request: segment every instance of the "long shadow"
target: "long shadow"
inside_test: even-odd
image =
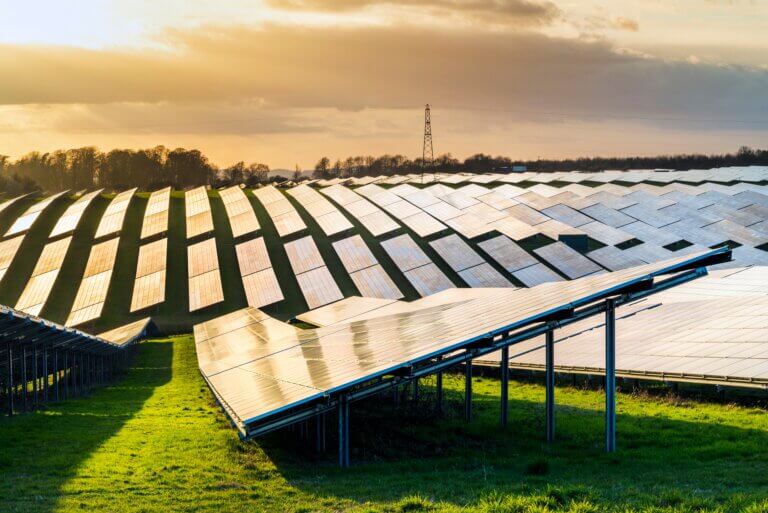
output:
[[[54,511],[67,481],[77,475],[78,467],[140,411],[155,389],[171,380],[173,344],[160,342],[147,342],[139,346],[130,366],[123,376],[118,376],[116,382],[103,388],[94,390],[89,397],[52,404],[45,409],[11,418],[0,417],[0,438],[2,445],[0,452],[0,511]]]
[[[768,461],[768,424],[763,410],[748,427],[709,421],[705,409],[697,419],[674,419],[657,412],[658,402],[649,402],[647,414],[634,405],[628,413],[619,403],[618,426],[618,453],[608,454],[604,452],[603,410],[561,404],[557,410],[557,440],[549,446],[544,440],[544,405],[543,400],[512,399],[509,404],[509,426],[499,426],[499,395],[479,392],[474,395],[474,420],[469,424],[463,420],[462,394],[451,390],[446,395],[446,414],[441,418],[435,417],[429,388],[422,386],[421,401],[409,406],[407,402],[395,411],[388,397],[353,404],[351,422],[352,469],[340,470],[336,463],[336,417],[331,414],[327,420],[327,454],[313,455],[311,437],[302,447],[298,431],[275,434],[259,441],[260,447],[268,454],[286,480],[309,494],[347,498],[355,501],[394,502],[414,495],[461,505],[473,504],[492,494],[547,494],[552,488],[605,502],[629,497],[663,505],[669,494],[681,490],[692,497],[702,495],[708,500],[724,500],[736,493],[758,501],[754,493],[764,487]]]

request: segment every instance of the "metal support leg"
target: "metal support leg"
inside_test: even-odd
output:
[[[47,348],[43,348],[43,371],[42,375],[43,379],[43,402],[47,404],[49,397],[49,377],[48,356],[48,352]]]
[[[341,396],[338,405],[339,429],[339,463],[342,468],[346,468],[350,466],[350,451],[349,428],[349,404],[346,396]]]
[[[70,373],[69,362],[70,360],[68,351],[64,351],[64,377],[63,375],[64,383],[64,394],[65,398],[69,399],[69,379]]]
[[[546,438],[547,442],[553,442],[555,435],[555,383],[554,360],[554,330],[548,330],[545,335],[546,341],[545,345],[546,375]]]
[[[13,371],[13,357],[12,344],[8,341],[7,346],[8,359],[7,364],[7,412],[9,416],[12,416],[14,412],[14,408]]]
[[[393,404],[394,408],[399,408],[400,404],[400,386],[396,384],[393,388]]]
[[[36,409],[39,405],[39,396],[38,392],[39,386],[39,372],[38,351],[36,346],[33,350],[33,390],[34,406]]]
[[[21,365],[21,372],[22,394],[22,407],[24,411],[28,411],[28,395],[27,362],[27,350],[26,346],[22,346]]]
[[[605,344],[605,353],[606,359],[605,368],[606,386],[605,390],[606,396],[605,422],[606,430],[606,451],[610,453],[616,451],[616,404],[615,349],[615,300],[609,297],[606,301]]]
[[[500,422],[502,426],[506,426],[508,423],[508,406],[509,398],[508,400],[509,386],[509,347],[502,348],[500,365],[501,377],[501,403]]]
[[[412,400],[414,404],[418,404],[419,398],[419,379],[417,378],[412,381],[413,390],[412,391]]]
[[[60,399],[60,378],[59,359],[58,350],[53,350],[53,366],[54,386],[55,400],[58,402]]]
[[[471,360],[465,363],[465,420],[469,423],[472,419],[472,364]]]
[[[443,392],[443,373],[438,371],[436,378],[436,391],[437,411],[438,415],[442,415],[443,411],[443,399],[444,395]]]

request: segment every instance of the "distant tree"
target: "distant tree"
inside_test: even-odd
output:
[[[292,174],[292,178],[291,176],[292,181],[297,182],[301,180],[302,176],[302,171],[299,165],[297,164],[296,163],[294,171]]]
[[[313,178],[325,179],[329,178],[330,160],[326,157],[322,157],[315,166],[313,173]]]
[[[251,163],[245,171],[245,182],[248,187],[253,187],[259,184],[264,184],[268,182],[269,178],[270,169],[268,165],[259,163]]]

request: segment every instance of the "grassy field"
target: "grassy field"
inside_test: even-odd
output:
[[[558,387],[558,440],[551,447],[543,443],[543,388],[536,384],[513,382],[510,391],[510,427],[498,427],[498,380],[480,376],[474,382],[476,420],[469,425],[460,419],[462,382],[458,376],[447,379],[449,406],[446,418],[438,421],[429,412],[427,386],[422,405],[405,405],[393,413],[389,401],[352,405],[353,467],[345,471],[336,467],[331,436],[328,455],[316,456],[299,444],[294,433],[280,433],[249,443],[241,443],[211,397],[198,372],[191,336],[182,336],[142,343],[125,378],[82,399],[69,401],[23,416],[0,418],[0,512],[104,511],[117,512],[183,511],[248,512],[401,512],[428,511],[506,513],[537,512],[768,512],[768,419],[764,409],[729,404],[697,402],[672,395],[655,396],[619,394],[618,411],[619,453],[606,455],[602,443],[602,393],[572,387]]]

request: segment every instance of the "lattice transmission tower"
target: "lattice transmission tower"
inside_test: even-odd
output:
[[[434,167],[434,160],[433,145],[431,125],[431,115],[430,106],[428,103],[425,107],[425,118],[424,131],[423,146],[422,165],[421,182],[424,183],[424,175],[425,169]],[[434,178],[436,181],[436,169],[432,169],[435,174]]]

